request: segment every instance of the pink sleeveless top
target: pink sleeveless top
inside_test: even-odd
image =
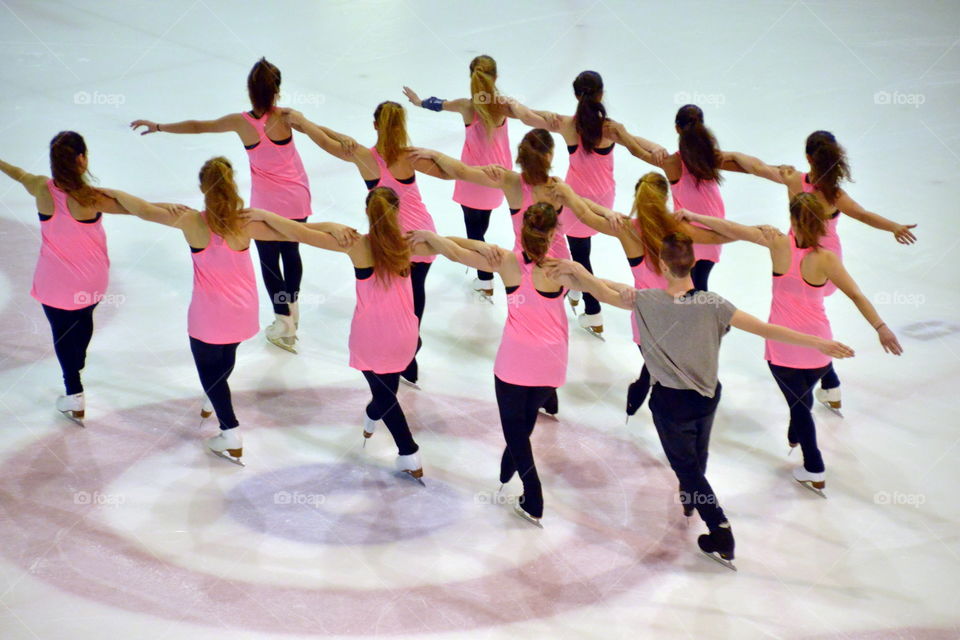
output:
[[[378,187],[389,187],[395,191],[399,199],[399,225],[404,233],[415,230],[424,230],[437,231],[434,222],[424,203],[414,177],[414,181],[408,184],[398,181],[390,172],[384,160],[374,145],[370,150],[380,170],[380,177],[376,185],[370,189]],[[412,262],[433,262],[437,256],[414,256],[410,257]]]
[[[483,166],[495,164],[508,169],[512,166],[512,158],[509,144],[507,120],[493,130],[492,135],[488,136],[487,131],[479,116],[475,113],[472,122],[466,126],[465,139],[460,158],[463,163],[470,166]],[[457,180],[455,186],[453,200],[465,206],[482,210],[491,210],[497,208],[503,201],[504,197],[501,189],[482,186],[466,181]]]
[[[210,239],[207,247],[199,251],[192,251],[194,271],[193,293],[188,312],[188,333],[190,337],[211,344],[228,344],[239,343],[256,335],[259,330],[257,285],[249,248],[239,252],[231,249],[222,237],[210,231]]]
[[[826,232],[820,239],[820,245],[825,249],[832,251],[842,260],[842,248],[839,236],[837,232],[837,228],[841,213],[837,210],[827,219]],[[809,193],[813,193],[817,191],[816,185],[809,183],[808,174],[804,173],[802,176],[802,187],[804,192]],[[836,292],[837,288],[832,282],[828,282],[825,287],[825,295],[828,296]]]
[[[79,222],[69,213],[67,193],[55,185],[52,179],[47,181],[47,186],[53,200],[54,212],[48,220],[41,220],[41,246],[32,284],[31,296],[45,305],[65,310],[76,310],[98,303],[105,294],[109,275],[109,261],[105,234],[102,224],[102,214],[98,214],[97,220],[89,222]]]
[[[404,370],[415,356],[418,338],[418,322],[414,312],[412,286],[410,277],[391,276],[385,283],[373,274],[373,269],[355,269],[358,276],[369,274],[365,279],[356,278],[356,304],[349,337],[350,366],[361,371],[372,371],[379,374],[396,373]]]
[[[714,181],[701,181],[698,186],[696,178],[689,172],[681,159],[681,177],[671,188],[673,198],[674,210],[685,209],[695,213],[721,218],[725,218],[725,210],[718,183]],[[713,262],[719,262],[721,251],[721,245],[717,244],[710,245],[694,244],[694,251],[696,260],[705,260]]]
[[[515,237],[514,252],[522,252],[521,234],[523,221],[523,213],[534,203],[532,191],[533,187],[526,183],[521,176],[520,180],[522,192],[522,200],[520,210],[510,209],[511,216]],[[560,210],[552,243],[547,255],[559,259],[570,259],[571,255],[567,244],[563,222],[563,211]]]
[[[650,261],[645,255],[638,258],[628,259],[630,263],[630,268],[634,278],[634,285],[636,289],[666,289],[667,285],[666,278],[662,275],[657,273],[650,268]],[[633,334],[633,340],[637,345],[641,344],[639,333],[636,322],[632,321],[631,326]]]
[[[508,316],[494,365],[494,374],[504,382],[524,386],[536,386],[559,387],[565,383],[568,355],[568,327],[562,290],[556,297],[547,298],[535,289],[532,276],[535,265],[526,261],[523,251],[515,252],[521,271],[521,282],[516,291],[507,294]]]
[[[773,277],[771,309],[769,319],[770,323],[781,325],[797,331],[828,339],[833,337],[824,306],[824,287],[813,286],[805,282],[801,273],[801,262],[814,250],[809,248],[801,249],[791,243],[792,251],[791,264],[787,272],[782,275]],[[831,362],[831,358],[815,349],[766,340],[765,359],[776,365],[801,369],[812,369],[825,366]]]
[[[611,210],[615,199],[615,183],[613,175],[614,163],[614,145],[608,148],[606,153],[600,153],[596,149],[591,153],[586,152],[582,140],[569,155],[569,167],[565,180],[577,195],[591,200]],[[572,210],[566,208],[562,215],[566,235],[580,238],[593,236],[598,232],[580,221]]]
[[[244,111],[241,116],[256,129],[259,140],[254,146],[246,148],[250,167],[252,180],[250,206],[267,210],[289,219],[302,219],[311,216],[311,198],[308,178],[293,139],[284,144],[278,144],[270,139],[264,131],[270,113],[265,114],[259,119]]]

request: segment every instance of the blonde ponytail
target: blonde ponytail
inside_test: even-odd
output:
[[[399,199],[395,191],[386,187],[376,187],[369,192],[366,201],[366,209],[369,225],[369,240],[374,263],[374,273],[379,282],[386,286],[393,276],[405,277],[409,275],[411,250],[399,226]]]
[[[386,101],[378,105],[374,113],[374,119],[377,125],[378,137],[376,145],[377,150],[388,166],[394,163],[409,146],[409,140],[406,128],[404,108],[398,102]]]
[[[235,182],[233,168],[229,161],[223,156],[212,158],[205,163],[199,173],[200,187],[204,197],[207,224],[213,233],[223,237],[239,234],[242,224],[239,213],[244,207],[244,202],[240,196]]]

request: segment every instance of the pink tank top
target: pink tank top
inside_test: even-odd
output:
[[[615,183],[613,175],[614,163],[614,144],[607,148],[607,153],[601,153],[596,149],[592,152],[586,152],[582,140],[569,155],[569,167],[566,176],[566,181],[579,196],[589,199],[609,209],[613,208],[615,197]],[[598,232],[580,221],[572,210],[566,208],[562,215],[566,235],[580,238],[593,236]]]
[[[109,274],[109,261],[105,234],[102,224],[102,214],[98,214],[95,221],[79,222],[70,213],[67,193],[55,185],[53,180],[47,180],[47,186],[54,203],[54,212],[49,219],[41,221],[41,246],[30,295],[44,305],[66,310],[75,310],[90,306],[100,301],[106,292]]]
[[[824,287],[811,286],[802,278],[801,267],[802,260],[814,250],[809,248],[801,249],[792,244],[792,253],[791,264],[787,272],[782,275],[773,277],[771,309],[769,319],[770,323],[784,326],[797,331],[832,340],[832,333],[824,306]],[[766,340],[765,359],[776,365],[801,369],[812,369],[825,366],[831,362],[831,358],[815,349]]]
[[[839,236],[837,232],[837,228],[840,216],[839,209],[831,213],[827,221],[825,234],[820,239],[820,246],[833,252],[842,260],[842,248]],[[802,177],[802,187],[804,192],[809,193],[813,193],[817,191],[816,185],[809,183],[808,174],[804,173]],[[828,282],[825,287],[825,295],[828,296],[836,292],[837,288],[832,282]]]
[[[380,170],[380,177],[376,185],[370,189],[377,187],[389,187],[395,191],[399,199],[399,225],[404,233],[415,230],[424,230],[437,231],[434,222],[423,201],[414,177],[414,181],[408,184],[398,181],[390,172],[384,160],[374,145],[370,150]],[[437,256],[411,256],[411,262],[433,262]]]
[[[379,374],[396,373],[404,370],[415,356],[418,338],[418,323],[414,310],[411,277],[392,276],[385,282],[376,277],[372,267],[368,269],[356,269],[356,304],[349,337],[350,366],[361,371],[372,371]],[[361,280],[360,275],[368,276]]]
[[[190,337],[211,344],[228,344],[239,343],[256,335],[259,329],[257,285],[249,248],[239,252],[231,249],[222,237],[210,231],[210,239],[207,247],[199,251],[192,251],[194,271],[193,293],[188,312],[188,333]]]
[[[630,263],[630,268],[634,278],[634,285],[636,289],[666,289],[667,285],[666,278],[662,275],[655,272],[650,266],[651,261],[645,255],[638,258],[628,259]],[[631,326],[633,334],[633,339],[636,344],[641,344],[640,337],[636,322],[632,321]]]
[[[510,209],[515,238],[514,252],[522,252],[521,232],[524,212],[534,203],[533,196],[533,187],[526,183],[521,176],[520,180],[522,192],[522,200],[520,210]],[[559,259],[570,259],[571,255],[567,244],[563,222],[563,211],[560,210],[552,243],[547,255]]]
[[[524,386],[536,386],[559,387],[565,383],[568,355],[568,327],[562,290],[556,297],[546,297],[535,289],[532,275],[535,264],[526,260],[521,250],[515,253],[521,270],[521,282],[518,288],[507,296],[508,316],[494,365],[494,374],[504,382]]]
[[[701,181],[698,186],[696,178],[687,169],[681,159],[681,177],[675,184],[671,185],[674,209],[685,209],[695,213],[721,218],[725,218],[725,210],[719,187],[716,181]],[[721,245],[717,244],[706,245],[702,244],[694,244],[694,251],[696,260],[705,260],[713,262],[719,262],[721,251]]]
[[[259,119],[244,111],[241,116],[256,129],[259,140],[254,146],[246,148],[250,167],[252,180],[250,206],[267,210],[289,219],[302,219],[311,216],[311,198],[308,178],[293,139],[283,144],[278,144],[270,139],[264,130],[270,114],[265,114]]]
[[[470,166],[483,166],[495,164],[508,169],[513,165],[508,135],[508,128],[506,118],[500,126],[495,128],[490,136],[476,112],[472,122],[466,126],[465,139],[460,158],[463,163]],[[491,188],[464,181],[457,180],[455,186],[453,200],[465,206],[482,210],[493,210],[503,202],[503,192],[498,188]]]

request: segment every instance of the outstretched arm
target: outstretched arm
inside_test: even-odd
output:
[[[302,112],[292,109],[283,109],[282,113],[291,128],[306,135],[326,152],[342,160],[354,162],[353,157],[357,146],[355,141],[349,137],[321,126],[306,118]]]
[[[825,252],[827,276],[839,289],[852,300],[862,315],[878,333],[878,338],[885,352],[900,355],[903,350],[895,335],[882,319],[869,299],[864,295],[855,281],[846,270],[841,260],[833,252]]]
[[[734,313],[731,319],[731,325],[739,329],[762,337],[767,339],[816,349],[821,352],[834,358],[845,358],[854,356],[853,349],[839,342],[802,333],[779,325],[767,323],[750,314],[738,309]]]
[[[838,210],[872,227],[893,233],[896,240],[902,244],[913,244],[917,239],[911,230],[917,226],[916,224],[900,224],[875,213],[865,209],[845,192],[841,189],[840,196],[836,202]]]
[[[447,179],[455,179],[467,181],[484,186],[495,188],[501,188],[503,180],[501,173],[506,170],[491,164],[487,167],[476,167],[467,165],[460,161],[432,149],[414,147],[410,151],[410,160],[416,164],[425,160],[433,162],[443,174],[435,177],[443,177]]]
[[[46,187],[47,178],[44,176],[32,174],[16,166],[0,160],[0,170],[8,176],[21,184],[31,196],[37,197]]]
[[[537,128],[541,128],[555,133],[560,131],[568,117],[561,116],[552,112],[532,109],[512,98],[503,96],[499,96],[509,108],[508,116],[519,120],[530,127]]]
[[[777,183],[784,183],[778,167],[769,165],[757,158],[740,152],[722,152],[724,162],[722,168],[726,170],[740,171],[761,177]],[[736,168],[732,168],[731,164],[736,166]]]
[[[769,248],[775,240],[772,234],[763,232],[762,228],[751,226],[747,226],[728,219],[723,219],[694,213],[681,209],[674,214],[680,220],[698,223],[719,234],[735,240],[743,240],[755,243]]]
[[[226,132],[239,132],[244,121],[242,116],[238,113],[234,113],[212,120],[188,120],[171,123],[157,123],[152,121],[140,119],[131,122],[130,127],[135,131],[140,127],[144,127],[143,135],[158,132],[181,134],[215,133]]]
[[[451,100],[447,100],[433,96],[422,101],[417,93],[408,86],[403,86],[403,93],[413,105],[434,111],[448,111],[460,113],[464,118],[465,122],[472,105],[471,100],[464,98]]]
[[[632,306],[621,295],[621,286],[628,289],[627,285],[619,285],[619,283],[609,283],[596,277],[579,264],[571,260],[565,260],[547,259],[544,264],[549,278],[568,288],[592,294],[600,302],[630,310]]]
[[[144,220],[168,226],[182,229],[182,215],[193,210],[183,205],[175,204],[165,204],[151,203],[132,195],[119,190],[107,189],[100,190],[108,197],[119,203],[123,210]]]
[[[251,223],[262,223],[286,240],[306,244],[331,251],[348,252],[352,248],[359,236],[354,233],[354,237],[348,238],[346,242],[339,240],[333,233],[333,227],[326,225],[337,225],[337,223],[317,223],[307,224],[299,223],[262,209],[251,208],[244,211],[246,219]],[[331,229],[331,231],[321,230],[322,229]]]
[[[550,188],[554,195],[577,216],[580,221],[599,232],[619,238],[623,233],[630,231],[624,223],[624,216],[592,201],[576,194],[568,184],[558,179],[554,179]]]
[[[650,164],[662,168],[669,155],[665,148],[644,138],[630,134],[622,123],[607,118],[604,124],[604,136],[613,140],[628,149],[632,155]]]
[[[448,259],[476,269],[500,272],[504,258],[510,254],[498,246],[479,241],[453,237],[445,237],[428,230],[417,230],[407,234],[409,242],[414,246],[421,244],[427,246],[434,252],[442,255]]]

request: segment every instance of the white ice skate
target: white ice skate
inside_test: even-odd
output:
[[[816,389],[814,394],[817,401],[818,401],[837,415],[842,417],[841,408],[841,398],[840,387],[836,387],[831,389],[826,389],[820,388]]]
[[[290,313],[290,317],[293,321],[295,329],[298,330],[299,328],[299,321],[300,317],[299,306],[299,302],[293,302],[288,305]]]
[[[476,294],[478,299],[486,302],[492,305],[493,303],[493,280],[481,280],[478,278],[474,278],[472,285],[472,289]]]
[[[543,529],[543,526],[541,522],[541,518],[534,517],[525,510],[523,508],[519,502],[514,504],[513,511],[515,515],[539,528]]]
[[[426,486],[422,479],[423,473],[421,459],[418,451],[408,455],[398,455],[396,462],[396,470],[407,474],[418,481],[421,485]]]
[[[380,421],[371,419],[364,412],[363,441],[363,447],[365,447],[366,441],[373,436],[375,432]]]
[[[226,430],[222,430],[218,436],[207,439],[206,445],[214,454],[240,466],[245,466],[241,459],[242,455],[242,438],[237,427]]]
[[[297,341],[296,330],[297,330],[292,316],[285,316],[277,314],[273,323],[265,329],[265,333],[266,339],[272,344],[296,355],[297,351],[295,345]]]
[[[204,402],[200,412],[201,424],[214,413],[213,405],[207,396],[204,396]]]
[[[583,314],[577,317],[579,325],[589,333],[604,342],[605,340],[602,335],[603,329],[603,320],[601,312],[596,314]]]
[[[794,479],[800,484],[823,498],[828,498],[824,492],[825,486],[825,472],[815,473],[810,472],[801,466],[794,469],[793,474]]]
[[[582,297],[582,292],[570,289],[567,293],[566,297],[571,307],[572,312],[576,317],[577,313],[577,308],[579,304]]]
[[[56,407],[63,415],[80,426],[84,428],[85,406],[84,394],[82,392],[76,394],[60,396],[57,398]]]

